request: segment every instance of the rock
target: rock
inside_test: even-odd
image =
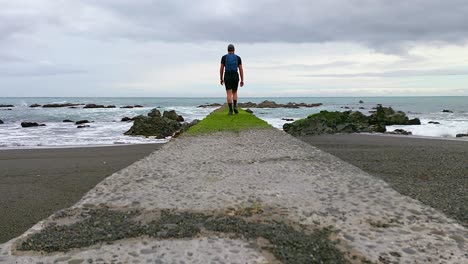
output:
[[[440,124],[440,122],[430,121],[427,123],[432,124]]]
[[[395,111],[390,107],[383,107],[382,105],[378,105],[375,112],[368,116],[358,111],[333,112],[325,111],[321,111],[320,113],[311,115],[304,119],[297,120],[292,123],[288,123],[283,126],[284,131],[296,136],[315,135],[323,134],[346,133],[373,132],[385,133],[387,125],[413,125],[420,124],[420,120],[416,118],[411,120],[409,120],[405,113],[400,111]]]
[[[135,108],[143,108],[143,106],[141,105],[134,105]]]
[[[10,104],[6,105],[4,104],[0,104],[0,108],[14,107],[16,106]]]
[[[88,120],[81,120],[74,123],[77,125],[82,125],[80,124],[90,123]]]
[[[77,128],[87,128],[91,126],[89,125],[81,125],[77,126]]]
[[[121,119],[121,122],[125,122],[132,121],[135,119],[133,118],[125,117]]]
[[[70,103],[66,103],[60,104],[61,103],[57,103],[55,104],[46,104],[41,107],[46,108],[51,108],[68,107],[75,107],[83,104]]]
[[[278,108],[278,103],[277,105],[274,101],[270,101],[266,100],[257,105],[258,108]]]
[[[364,109],[366,108],[364,107],[359,107],[359,109],[363,110]]]
[[[1,120],[0,119],[0,124],[4,124],[5,123]]]
[[[358,102],[361,104],[365,103],[361,100]]]
[[[390,107],[383,107],[383,106],[379,104],[376,108],[376,112],[372,114],[369,118],[369,124],[373,125],[377,124],[388,125],[407,125],[409,120],[405,113],[400,111],[396,112]]]
[[[93,104],[87,104],[82,108],[116,108],[116,106],[114,105],[108,105],[108,106]]]
[[[248,113],[253,114],[253,111],[250,109],[249,109],[244,110]]]
[[[213,107],[218,107],[222,106],[222,104],[216,103],[211,103],[213,104],[209,104],[199,105],[198,108],[202,108]]]
[[[175,138],[179,136],[181,134],[186,131],[191,127],[199,123],[201,121],[197,119],[193,120],[192,122],[188,123],[186,122],[182,124],[182,128],[180,130],[176,131],[176,132],[173,137]]]
[[[408,125],[421,125],[421,123],[420,119],[416,118],[408,120]]]
[[[405,135],[412,135],[412,132],[407,131],[402,129],[395,129],[394,131],[390,132],[385,132],[386,134],[390,134]]]
[[[178,115],[177,114],[174,110],[170,110],[172,111],[164,111],[163,113],[163,117],[165,117],[172,120],[180,122],[183,122],[184,120],[182,116]]]
[[[441,112],[448,113],[453,113],[453,111],[445,109]]]
[[[5,111],[11,111],[13,109],[9,108],[6,108],[8,109],[0,109],[0,110]]]
[[[43,105],[35,104],[37,103],[30,105],[29,107],[33,108],[37,107],[41,107]]]
[[[129,108],[134,108],[134,106],[123,106],[119,108],[131,109]]]
[[[464,134],[456,134],[457,139],[458,138],[463,137],[468,137],[468,133]]]
[[[21,122],[21,126],[24,128],[30,127],[47,126],[44,124],[39,124],[36,122]]]
[[[311,107],[315,107],[323,105],[320,103],[314,104],[298,103],[290,102],[286,104],[278,104],[275,102],[266,100],[258,104],[250,102],[244,103],[238,103],[238,106],[242,108],[290,108]]]
[[[138,136],[136,135],[149,136],[155,136],[158,138],[164,138],[169,136],[173,136],[182,126],[180,123],[175,120],[164,117],[156,117],[139,116],[134,119],[133,126],[126,132],[123,134],[127,135]]]
[[[282,118],[282,120],[287,121],[294,121],[294,119],[290,118]]]
[[[62,121],[68,123],[66,122],[71,123],[75,122],[69,119],[66,119]]]
[[[149,117],[161,117],[161,115],[160,111],[156,108],[155,108],[151,110],[148,114]]]

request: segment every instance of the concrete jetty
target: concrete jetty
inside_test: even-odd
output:
[[[468,230],[436,210],[398,193],[383,181],[335,157],[274,128],[261,128],[234,132],[223,132],[194,136],[183,136],[173,140],[147,157],[108,177],[85,195],[77,204],[38,223],[23,235],[0,246],[0,263],[266,263],[468,263]]]

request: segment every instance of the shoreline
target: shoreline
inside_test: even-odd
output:
[[[74,145],[52,146],[30,146],[16,147],[0,148],[0,152],[3,151],[26,150],[37,150],[58,149],[71,149],[90,148],[94,148],[121,147],[131,146],[152,145],[156,145],[161,144],[161,145],[165,144],[171,140],[170,138],[165,141],[150,143],[139,143],[119,144],[115,144],[93,145]]]
[[[0,150],[0,202],[0,244],[20,235],[32,226],[57,211],[71,206],[81,199],[83,195],[93,188],[106,177],[122,169],[143,158],[164,145],[160,143],[153,144],[121,145],[101,147],[55,148],[29,149],[20,149]]]
[[[71,149],[88,148],[115,147],[136,146],[143,145],[164,144],[168,143],[171,139],[164,139],[165,141],[150,143],[139,143],[117,144],[91,145],[74,145],[52,146],[28,146],[10,147],[4,148],[0,147],[0,151],[29,150],[35,150],[58,149]],[[355,135],[374,136],[381,137],[404,138],[416,139],[438,140],[457,141],[464,142],[468,142],[468,137],[463,137],[459,138],[453,137],[433,137],[429,136],[407,135],[390,134],[380,133],[344,133],[340,134],[330,134],[330,136],[349,135]],[[283,128],[273,127],[274,128],[283,131]],[[323,136],[322,134],[318,136]]]
[[[404,195],[408,196],[445,213],[446,215],[455,219],[461,224],[468,227],[468,185],[468,166],[466,162],[468,155],[468,141],[460,140],[448,140],[395,135],[346,134],[326,135],[302,137],[297,137],[307,143],[331,154],[363,170],[368,173],[389,183],[392,188]]]

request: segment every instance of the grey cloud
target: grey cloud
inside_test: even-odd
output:
[[[320,1],[300,0],[259,0],[255,1],[245,0],[229,1],[205,0],[190,2],[183,0],[161,1],[144,0],[140,1],[124,0],[84,0],[61,2],[57,4],[45,1],[40,2],[51,6],[45,13],[35,13],[15,17],[4,11],[0,13],[0,36],[10,36],[16,32],[25,32],[37,30],[41,26],[45,27],[53,24],[72,34],[80,34],[96,38],[128,38],[134,40],[146,40],[188,42],[216,41],[253,43],[272,42],[303,43],[346,42],[361,43],[382,51],[398,52],[415,42],[433,42],[466,43],[468,36],[468,2],[464,0],[392,0],[324,0]],[[93,23],[88,24],[86,30],[78,32],[74,24],[90,20],[89,9],[93,9]],[[106,20],[109,15],[114,16],[112,21]]]
[[[435,0],[396,0],[392,1],[382,0],[332,0],[320,1],[298,0],[292,1],[276,0],[268,1],[264,0],[256,1],[241,0],[229,2],[233,5],[219,8],[220,1],[198,1],[194,4],[187,5],[187,1],[142,1],[137,4],[133,1],[108,1],[87,1],[87,3],[111,12],[134,26],[135,31],[122,33],[132,37],[141,33],[142,38],[171,41],[203,41],[207,40],[249,42],[268,42],[317,43],[334,41],[363,43],[380,50],[393,50],[404,49],[408,43],[423,41],[436,41],[455,43],[465,43],[468,35],[468,2],[464,0],[449,0],[445,1]],[[232,11],[224,13],[227,9]]]
[[[431,70],[402,70],[394,71],[374,72],[370,72],[347,74],[317,74],[299,75],[302,77],[321,77],[344,78],[367,77],[410,77],[433,76],[468,76],[468,70],[446,69],[433,69]]]

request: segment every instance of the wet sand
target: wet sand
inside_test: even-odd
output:
[[[468,224],[468,141],[418,138],[399,136],[389,136],[354,134],[344,134],[342,135],[328,135],[301,137],[300,139],[340,158],[345,161],[354,165],[371,174],[381,178],[386,181],[396,190],[402,194],[412,197],[443,212],[447,215],[457,220],[467,228]]]
[[[49,216],[56,211],[73,205],[87,192],[106,177],[126,167],[160,148],[164,144],[144,144],[140,145],[99,147],[71,148],[16,150],[0,150],[0,244],[20,235],[39,221]]]

